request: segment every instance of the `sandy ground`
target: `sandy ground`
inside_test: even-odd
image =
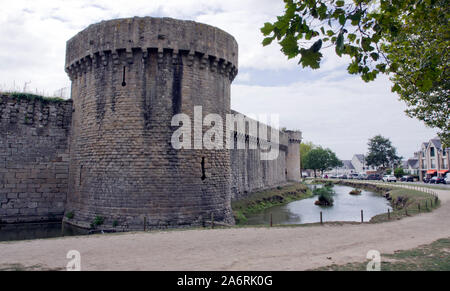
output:
[[[65,258],[68,251],[77,249],[81,254],[81,264],[82,270],[251,270],[304,270],[334,264],[365,261],[368,250],[377,250],[383,253],[392,253],[397,250],[406,250],[430,243],[438,239],[450,237],[450,191],[436,190],[444,205],[431,213],[423,214],[398,221],[379,224],[282,228],[257,228],[210,230],[197,230],[144,233],[133,233],[112,235],[75,237],[7,243],[0,243],[0,266],[8,264],[21,264],[25,266],[39,265],[45,268],[64,268],[69,260]]]

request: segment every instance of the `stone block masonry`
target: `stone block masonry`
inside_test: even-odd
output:
[[[4,223],[45,221],[62,219],[66,202],[69,160],[68,139],[71,120],[72,101],[57,102],[28,98],[16,98],[9,95],[0,95],[0,220]]]
[[[194,106],[202,106],[204,116],[211,113],[219,114],[225,120],[226,114],[230,113],[230,85],[237,73],[238,46],[233,37],[221,30],[204,24],[165,18],[151,18],[147,17],[107,21],[92,25],[67,42],[66,69],[72,81],[72,97],[74,104],[74,114],[71,137],[70,167],[67,210],[74,213],[74,218],[67,222],[87,228],[99,216],[105,218],[105,226],[116,224],[129,229],[143,229],[144,220],[152,228],[201,225],[213,215],[217,221],[232,223],[230,181],[230,154],[228,150],[174,150],[170,140],[177,127],[170,126],[174,114],[183,113],[193,118]]]
[[[241,198],[253,191],[275,186],[299,177],[299,144],[301,137],[300,132],[280,132],[280,154],[275,161],[260,161],[260,151],[248,149],[250,143],[268,142],[248,134],[234,135],[246,140],[247,149],[192,150],[175,150],[171,143],[172,134],[179,128],[170,124],[175,114],[184,113],[194,120],[194,107],[202,106],[203,115],[218,114],[225,121],[227,114],[233,113],[230,108],[231,84],[238,72],[238,45],[233,37],[220,29],[200,23],[165,18],[137,17],[100,22],[88,27],[67,42],[66,70],[72,82],[71,101],[53,102],[42,99],[18,99],[3,95],[0,104],[0,219],[4,222],[25,222],[60,219],[66,211],[64,222],[89,229],[95,221],[104,221],[101,227],[137,230],[157,228],[201,226],[213,215],[216,221],[234,224],[230,200]],[[204,133],[211,128],[205,125],[196,129]]]
[[[246,129],[245,135],[235,132],[235,145],[240,139],[245,142],[245,149],[236,149],[231,150],[231,184],[232,200],[238,200],[244,198],[253,192],[285,184],[289,181],[296,182],[300,182],[300,145],[302,137],[300,132],[292,131],[278,131],[279,141],[275,146],[280,150],[277,159],[265,161],[261,159],[261,151],[259,147],[256,149],[251,149],[250,144],[257,144],[262,141],[267,141],[255,136],[251,136]],[[233,110],[232,110],[232,114],[241,114]],[[268,134],[273,130],[268,126]]]

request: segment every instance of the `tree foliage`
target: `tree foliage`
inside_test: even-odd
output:
[[[314,174],[318,170],[322,172],[328,169],[337,167],[342,166],[342,161],[339,160],[334,152],[329,149],[324,149],[321,147],[317,147],[308,152],[305,157],[304,162],[305,160],[304,167],[305,169],[309,169],[314,170]]]
[[[439,128],[441,138],[445,144],[450,145],[450,136],[449,63],[450,29],[448,23],[450,9],[449,0],[285,0],[285,13],[273,23],[266,23],[261,30],[265,37],[263,45],[269,45],[275,40],[280,44],[282,52],[290,59],[298,57],[300,65],[314,69],[320,68],[324,48],[334,47],[337,56],[347,55],[352,60],[347,69],[350,74],[359,74],[364,81],[372,81],[381,73],[391,75],[392,88],[408,106],[407,115],[423,120],[428,126]]]
[[[394,170],[394,174],[396,178],[400,178],[406,174],[403,168],[397,168]]]
[[[380,135],[378,135],[373,138],[369,140],[368,147],[369,145],[369,152],[366,158],[366,162],[368,166],[381,167],[385,168],[390,165],[397,165],[401,162],[402,158],[397,155],[396,148],[392,146],[392,144],[390,140]]]
[[[306,169],[305,167],[306,159],[305,161],[307,154],[313,149],[318,147],[311,142],[302,142],[300,145],[300,151],[301,165],[301,169]]]

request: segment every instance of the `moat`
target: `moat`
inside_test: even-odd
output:
[[[367,222],[374,216],[385,213],[392,209],[389,202],[385,198],[374,192],[370,191],[362,190],[361,195],[354,196],[348,193],[355,188],[345,186],[335,185],[333,188],[335,192],[334,199],[334,206],[328,207],[324,207],[313,205],[317,197],[310,198],[293,202],[280,206],[276,206],[255,214],[250,214],[247,216],[248,220],[246,224],[251,225],[265,225],[270,224],[270,218],[272,214],[273,224],[290,225],[315,223],[320,222],[320,212],[323,212],[323,222],[334,222],[338,221],[349,222],[361,222],[361,210],[364,210],[364,221]],[[312,185],[311,188],[318,187],[323,187],[320,185]]]
[[[30,223],[18,224],[0,225],[0,242],[5,241],[13,241],[26,240],[41,239],[61,237],[70,236],[85,235],[89,234],[89,231],[82,229],[73,227],[69,225],[58,222],[54,222],[50,223]]]
[[[285,205],[273,207],[265,210],[260,213],[248,215],[247,225],[266,225],[270,223],[270,217],[272,214],[273,224],[289,225],[315,223],[320,222],[320,212],[322,212],[324,222],[344,221],[347,222],[360,222],[361,218],[361,210],[364,210],[364,221],[368,222],[372,217],[386,212],[392,209],[388,201],[375,192],[363,190],[361,195],[354,196],[348,193],[355,188],[346,186],[336,185],[334,187],[335,194],[333,197],[335,202],[333,207],[322,207],[314,205],[317,197],[310,198],[289,203]],[[13,241],[52,238],[69,236],[88,235],[89,231],[73,227],[66,224],[64,225],[57,223],[14,224],[0,226],[0,241]],[[316,187],[323,187],[320,185],[311,185],[312,190]]]

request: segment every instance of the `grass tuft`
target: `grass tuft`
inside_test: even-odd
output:
[[[47,97],[39,95],[29,93],[13,92],[0,92],[0,95],[4,95],[18,100],[39,101],[44,102],[42,103],[57,102],[64,102],[68,100],[56,97]]]
[[[450,237],[433,242],[432,244],[420,246],[417,248],[410,250],[398,251],[393,254],[383,254],[381,257],[381,271],[450,271]],[[316,269],[316,271],[366,271],[368,262],[368,261],[361,263],[351,263],[343,265],[333,265]]]

